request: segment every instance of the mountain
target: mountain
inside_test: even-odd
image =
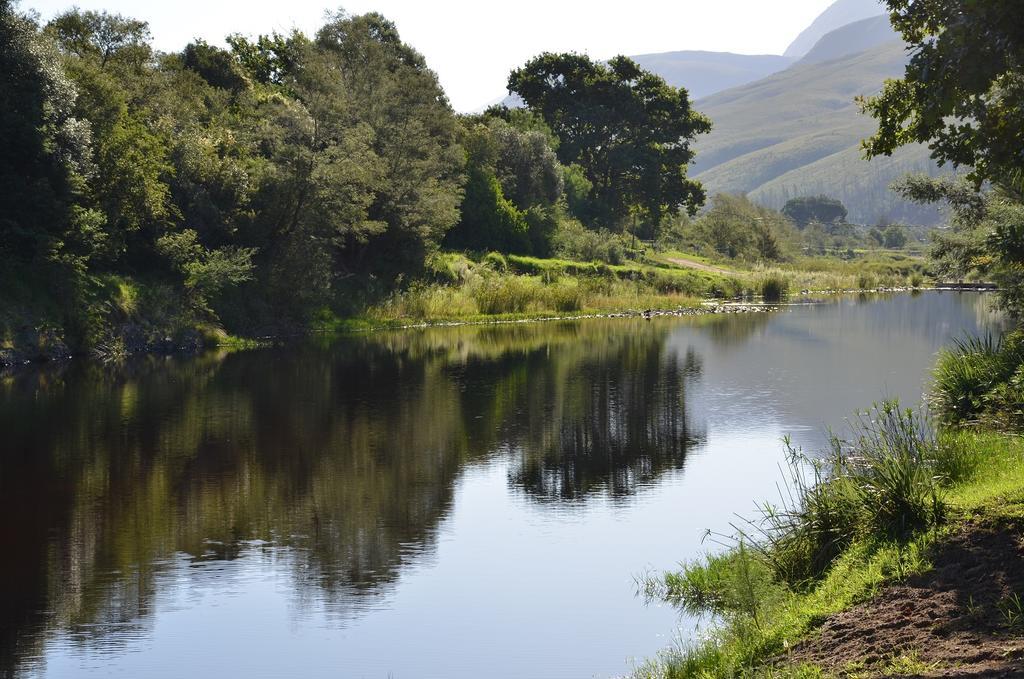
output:
[[[752,55],[699,51],[678,51],[665,53],[639,55],[630,57],[644,68],[658,74],[673,87],[686,87],[692,99],[699,99],[729,88],[737,87],[760,79],[789,67],[796,59],[775,55]]]
[[[798,63],[802,65],[820,63],[844,57],[900,40],[900,35],[892,28],[888,15],[881,15],[849,24],[829,33],[820,40]]]
[[[798,36],[785,52],[784,56],[796,59],[804,57],[815,47],[824,36],[839,28],[864,19],[886,14],[886,9],[880,0],[838,0],[827,9],[806,29]]]
[[[674,87],[686,87],[692,100],[712,95],[720,91],[752,82],[782,70],[793,64],[795,59],[777,55],[745,55],[721,52],[693,51],[678,51],[639,55],[630,57],[642,67],[659,75]],[[490,102],[512,108],[523,107],[523,101],[515,94]]]
[[[789,198],[823,193],[838,198],[849,208],[851,221],[871,224],[882,218],[920,223],[934,223],[939,218],[935,210],[903,202],[887,188],[898,177],[910,171],[934,174],[938,171],[924,146],[907,147],[890,157],[865,161],[859,143],[877,129],[874,120],[860,112],[854,97],[877,93],[886,79],[902,76],[907,59],[905,44],[895,36],[874,45],[886,35],[874,19],[842,27],[822,37],[805,58],[787,70],[697,101],[696,108],[711,118],[715,129],[696,143],[697,158],[690,173],[703,182],[709,193],[745,193],[759,203],[780,209]],[[847,53],[869,44],[869,49]]]

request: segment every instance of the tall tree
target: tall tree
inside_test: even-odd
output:
[[[700,184],[686,178],[687,167],[693,158],[691,143],[696,135],[710,131],[710,121],[692,109],[686,89],[669,87],[662,78],[645,71],[629,58],[618,56],[604,65],[583,55],[544,53],[510,74],[508,90],[519,95],[531,109],[539,113],[559,139],[558,156],[563,164],[579,164],[591,184],[592,219],[599,225],[622,230],[634,215],[655,227],[665,215],[677,214],[681,208],[693,214],[706,198]]]
[[[87,257],[98,235],[95,227],[101,216],[83,207],[80,200],[87,179],[92,172],[90,125],[73,115],[78,92],[65,73],[57,53],[30,20],[16,13],[10,0],[0,0],[0,118],[0,137],[5,143],[0,158],[0,254],[27,260],[42,258],[58,259]]]
[[[371,239],[352,239],[344,264],[353,271],[373,270],[385,277],[416,270],[457,220],[462,196],[464,153],[456,141],[456,119],[435,74],[427,67],[423,56],[402,42],[395,25],[377,13],[355,16],[338,13],[317,33],[316,47],[323,51],[351,103],[352,111],[369,134],[369,146],[380,162],[381,180],[374,191],[368,212],[369,220],[385,227]]]
[[[947,0],[886,0],[893,25],[911,46],[911,57],[902,79],[889,81],[878,96],[863,101],[863,108],[878,120],[878,132],[864,143],[868,156],[887,155],[906,143],[927,142],[936,161],[970,169],[970,185],[958,180],[909,177],[895,187],[906,197],[919,202],[945,201],[953,209],[952,232],[938,235],[932,253],[941,271],[959,277],[975,271],[1000,283],[1002,305],[1020,318],[1024,313],[1024,15],[1017,0],[974,0],[966,3]],[[995,190],[982,192],[985,182],[990,182]]]

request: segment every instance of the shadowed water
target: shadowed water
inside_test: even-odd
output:
[[[682,622],[672,610],[645,606],[634,594],[633,576],[700,554],[704,529],[725,529],[732,516],[774,495],[784,433],[811,450],[821,444],[824,429],[881,397],[920,398],[936,351],[953,337],[998,326],[982,295],[928,293],[793,307],[777,314],[481,326],[376,334],[240,354],[213,354],[195,359],[150,359],[112,370],[85,363],[0,377],[0,651],[0,676],[33,677],[604,677],[619,674],[671,643]]]

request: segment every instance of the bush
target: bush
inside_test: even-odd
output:
[[[502,253],[496,252],[490,252],[482,258],[482,263],[488,266],[493,270],[499,273],[507,273],[509,267],[507,259]]]
[[[555,251],[559,256],[580,261],[589,262],[597,261],[613,265],[621,264],[624,258],[624,249],[618,237],[610,232],[604,230],[600,231],[593,231],[586,228],[576,221],[570,220],[562,223],[553,236],[553,242]]]
[[[1015,331],[1001,340],[990,336],[957,340],[953,348],[941,352],[935,368],[931,402],[934,409],[947,424],[957,425],[985,418],[1018,422],[1024,417],[1024,334]]]
[[[472,262],[463,255],[457,253],[437,252],[427,257],[425,264],[425,269],[428,276],[438,283],[454,285],[463,283],[468,279],[472,270]]]
[[[770,274],[760,281],[759,288],[762,296],[765,302],[778,302],[788,295],[789,285],[789,279],[779,274]]]

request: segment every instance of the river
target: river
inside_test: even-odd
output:
[[[701,538],[776,496],[785,434],[809,452],[821,448],[827,427],[842,430],[844,418],[886,396],[919,402],[937,351],[957,336],[997,329],[999,322],[982,294],[932,293],[842,298],[765,313],[682,318],[593,320],[448,328],[368,334],[240,353],[212,353],[196,358],[147,358],[113,370],[85,361],[0,376],[0,529],[6,554],[0,559],[0,677],[241,677],[408,678],[615,677],[689,633],[693,622],[636,597],[635,576],[666,569],[715,547]]]

